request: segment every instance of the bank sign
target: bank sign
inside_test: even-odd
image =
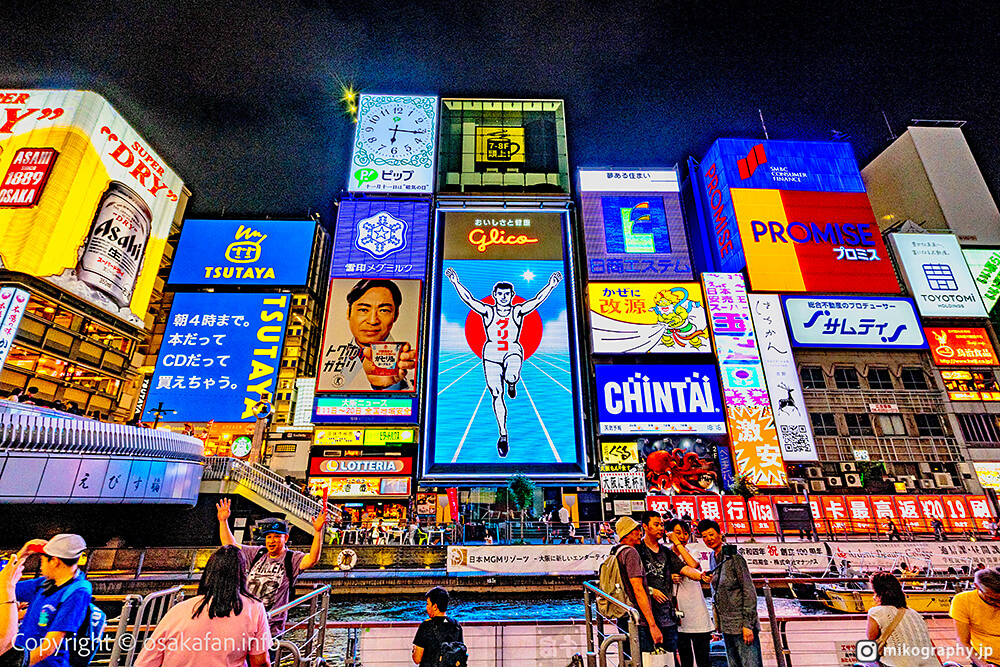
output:
[[[279,286],[288,287],[305,285],[317,225],[313,220],[290,221],[258,220],[185,220],[169,280],[170,285],[223,285],[272,287]]]
[[[898,258],[909,290],[913,296],[920,314],[925,317],[963,317],[986,318],[987,314],[977,284],[970,271],[956,237],[950,234],[891,234],[890,239]]]
[[[596,370],[600,431],[602,435],[661,433],[723,434],[725,418],[715,367],[711,365],[662,366],[644,365],[596,365]]]
[[[899,293],[899,286],[868,199],[850,145],[842,143],[717,139],[702,161],[701,199],[704,218],[718,271],[731,272],[747,270],[753,291]]]
[[[927,343],[912,301],[905,298],[798,297],[786,296],[782,297],[793,345],[799,347],[874,349],[926,349]]]

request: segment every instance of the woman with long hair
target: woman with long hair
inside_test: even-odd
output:
[[[867,638],[878,643],[881,664],[891,667],[940,667],[940,662],[936,656],[926,623],[919,613],[907,607],[906,598],[899,579],[887,572],[878,572],[871,576],[870,581],[876,605],[868,611]]]
[[[243,559],[239,547],[223,546],[214,553],[207,562],[195,596],[176,605],[169,610],[143,645],[143,649],[135,663],[135,667],[241,667],[246,662],[252,667],[269,667],[268,651],[272,641],[264,604],[247,592]]]

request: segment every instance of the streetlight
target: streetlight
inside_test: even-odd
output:
[[[164,409],[163,406],[164,405],[162,401],[160,401],[157,407],[146,411],[152,413],[155,415],[154,423],[152,428],[157,428],[159,422],[162,416],[168,413],[176,414],[176,410],[170,409]]]

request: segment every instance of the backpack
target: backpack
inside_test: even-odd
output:
[[[432,622],[431,626],[439,643],[437,664],[443,667],[467,667],[468,661],[468,653],[466,645],[462,641],[448,642],[441,642],[441,638],[438,631],[437,625]]]
[[[80,626],[72,637],[67,636],[66,648],[70,667],[88,667],[103,642],[103,635],[107,619],[106,614],[91,601],[88,605],[87,614]],[[87,582],[83,576],[79,576],[76,580],[64,589],[60,602],[60,607],[74,591],[82,589]]]
[[[632,607],[632,589],[631,584],[623,574],[623,568],[619,556],[621,552],[628,545],[617,545],[612,550],[609,555],[602,563],[599,570],[599,589],[607,595]],[[603,597],[598,597],[597,607],[600,614],[609,618],[619,618],[627,613],[625,608],[610,601]]]
[[[294,592],[295,578],[293,575],[292,554],[291,550],[286,549],[284,559],[284,567],[286,576],[289,582],[289,590]],[[267,554],[266,548],[260,548],[248,566],[246,571],[248,575],[255,565],[263,559]]]

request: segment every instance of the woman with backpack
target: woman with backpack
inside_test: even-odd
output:
[[[135,667],[242,667],[246,662],[251,667],[268,667],[270,663],[268,654],[272,641],[264,604],[247,592],[246,577],[241,550],[235,546],[223,546],[211,556],[205,567],[196,596],[177,604],[166,613],[149,638],[144,642],[142,651],[135,663]]]
[[[871,576],[870,581],[876,605],[868,611],[867,634],[868,639],[877,643],[880,664],[889,667],[940,667],[940,662],[935,655],[926,622],[918,612],[908,608],[900,580],[888,572],[878,572]]]

